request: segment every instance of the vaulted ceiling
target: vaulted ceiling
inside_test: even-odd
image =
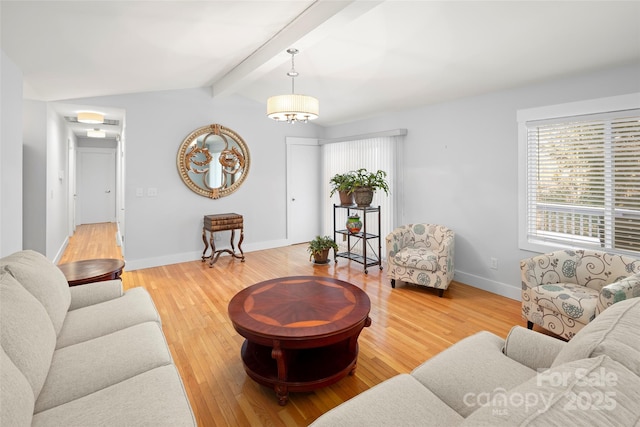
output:
[[[296,92],[316,96],[320,101],[319,125],[330,125],[401,109],[456,99],[617,65],[640,62],[640,1],[363,1],[305,0],[217,1],[1,1],[0,6],[2,51],[22,70],[26,98],[51,101],[116,94],[211,86],[213,97],[237,94],[265,104],[268,96],[290,92],[291,84],[286,74],[290,67],[289,46],[301,50],[296,57]]]

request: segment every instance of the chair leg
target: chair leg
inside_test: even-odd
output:
[[[531,330],[532,330],[533,326],[533,322],[531,321],[527,321],[527,328]]]
[[[395,279],[391,279],[391,287],[394,288],[395,288],[396,283]]]
[[[438,295],[441,299],[442,298],[444,293],[444,289],[438,289]]]

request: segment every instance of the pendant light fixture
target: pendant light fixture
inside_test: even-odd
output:
[[[273,96],[267,99],[267,113],[268,117],[277,121],[285,121],[289,123],[301,122],[306,123],[319,117],[319,103],[317,99],[311,96],[295,94],[294,79],[300,74],[295,71],[294,62],[294,57],[299,51],[293,48],[286,50],[291,56],[291,69],[287,74],[292,80],[292,94]]]
[[[77,121],[81,123],[94,124],[100,124],[104,123],[104,115],[99,113],[91,112],[79,112],[77,115]]]

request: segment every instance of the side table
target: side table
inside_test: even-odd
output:
[[[205,215],[202,236],[205,247],[202,256],[203,263],[208,257],[210,267],[212,267],[222,253],[228,253],[244,262],[245,258],[241,246],[244,238],[243,223],[243,216],[235,213],[227,213],[223,214]],[[231,250],[227,249],[216,250],[214,239],[214,232],[231,230],[231,236],[230,240]],[[238,243],[238,248],[241,255],[236,255],[234,243],[235,232],[236,228],[240,230],[240,237]],[[207,257],[206,252],[211,246],[211,255]],[[210,232],[208,240],[206,233]]]
[[[58,265],[58,267],[64,274],[70,286],[80,285],[95,282],[119,279],[126,263],[120,259],[89,259]]]

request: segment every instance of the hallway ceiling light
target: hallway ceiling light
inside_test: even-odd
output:
[[[87,137],[96,138],[105,138],[106,136],[106,131],[98,129],[94,129],[92,130],[88,130],[87,133]]]
[[[267,116],[277,121],[285,121],[289,123],[301,122],[306,123],[319,117],[319,101],[314,97],[305,95],[295,94],[294,85],[294,79],[300,74],[294,70],[294,56],[298,53],[297,49],[289,48],[286,53],[291,54],[291,69],[287,74],[292,80],[292,94],[273,96],[267,99]]]
[[[82,123],[95,124],[100,124],[104,123],[104,115],[100,114],[101,113],[89,112],[79,112],[77,116],[77,118],[78,122]]]

